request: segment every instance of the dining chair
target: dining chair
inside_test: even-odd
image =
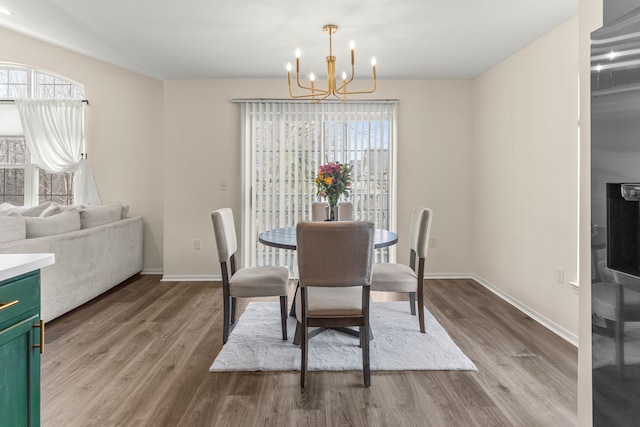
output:
[[[326,211],[329,206],[327,202],[312,202],[312,221],[324,221],[326,218]],[[353,204],[350,202],[343,202],[338,204],[338,221],[349,221],[353,220]]]
[[[606,335],[613,337],[615,348],[615,357],[618,373],[621,380],[625,379],[625,365],[624,344],[625,324],[629,322],[640,322],[640,278],[611,270],[606,267],[606,261],[600,261],[598,267],[599,275],[603,281],[591,283],[592,303],[592,314],[596,325],[598,317],[605,320],[604,329],[594,326],[594,333],[602,332]]]
[[[272,266],[250,267],[236,269],[235,254],[238,248],[233,213],[230,208],[222,208],[211,213],[219,261],[221,265],[223,296],[223,344],[225,344],[235,324],[236,298],[280,296],[282,339],[287,341],[287,288],[289,276],[289,270],[285,267]]]
[[[371,290],[375,291],[409,293],[410,310],[412,315],[416,315],[416,294],[417,292],[419,325],[422,333],[426,332],[424,320],[424,272],[433,214],[430,209],[423,207],[414,207],[412,215],[409,244],[410,252],[410,259],[409,266],[395,263],[375,263],[372,268],[372,275]]]
[[[308,363],[310,327],[358,327],[363,364],[364,386],[370,387],[369,324],[370,288],[373,251],[374,223],[366,221],[336,222],[299,222],[296,229],[299,278],[300,291],[296,298],[296,314],[297,320],[296,335],[301,335],[301,369],[300,386],[304,389]]]

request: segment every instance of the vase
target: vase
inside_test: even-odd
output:
[[[325,221],[338,221],[339,219],[339,205],[334,206],[329,205],[325,207]]]

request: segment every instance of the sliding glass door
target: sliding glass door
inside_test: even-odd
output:
[[[349,200],[354,206],[354,220],[372,220],[378,228],[395,229],[396,104],[392,102],[325,102],[317,104],[291,101],[242,101],[243,123],[243,184],[244,192],[242,213],[243,265],[285,265],[296,274],[295,252],[267,247],[259,243],[257,237],[259,232],[269,229],[294,226],[300,220],[310,220],[312,202],[321,200],[316,196],[314,178],[320,165],[332,161],[352,164],[352,188]],[[376,251],[378,261],[395,260],[393,248]]]

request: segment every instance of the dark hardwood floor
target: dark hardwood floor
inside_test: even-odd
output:
[[[471,280],[426,280],[427,307],[477,367],[479,372],[431,371],[372,372],[372,387],[362,387],[362,372],[311,372],[304,392],[299,389],[299,372],[211,373],[207,370],[222,346],[221,284],[210,282],[160,282],[160,276],[140,276],[66,315],[47,324],[45,353],[42,358],[42,425],[46,427],[101,426],[509,426],[577,426],[577,349]],[[394,299],[393,294],[373,294],[373,300]],[[246,300],[239,303],[239,313],[246,307]]]

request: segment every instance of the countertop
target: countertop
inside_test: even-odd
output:
[[[30,272],[55,263],[55,254],[51,253],[42,253],[38,254],[0,254],[0,281],[2,281]]]

